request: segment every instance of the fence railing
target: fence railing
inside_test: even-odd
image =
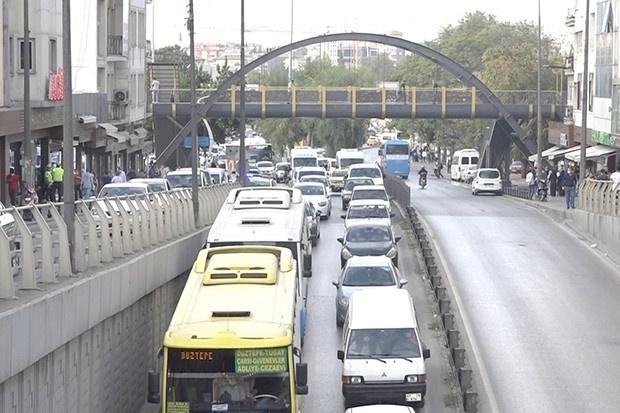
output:
[[[603,215],[607,215],[616,217],[620,217],[620,191],[612,189],[612,181],[587,180],[581,181],[578,187],[578,193],[577,202],[578,208],[585,211]]]
[[[62,215],[63,204],[42,204],[0,210],[0,214],[5,214],[0,231],[0,299],[14,298],[18,289],[36,289],[38,283],[55,283],[59,277],[69,277],[118,259],[170,241],[212,224],[231,189],[236,188],[239,184],[223,184],[200,189],[198,193],[198,228],[195,224],[191,190],[183,190],[157,193],[146,198],[136,195],[123,198],[88,199],[75,201],[75,244],[73,248],[74,268],[72,268],[68,231]],[[24,216],[31,218],[26,222]]]
[[[392,175],[386,174],[384,177],[384,185],[388,194],[392,199],[400,204],[404,209],[410,205],[410,188],[407,184],[405,180],[400,177]]]
[[[245,91],[245,103],[279,103],[294,102],[298,104],[342,103],[355,104],[373,103],[442,104],[460,104],[469,106],[477,104],[484,104],[487,100],[477,88],[427,88],[407,87],[401,90],[382,88],[338,87],[271,87],[261,86],[257,88]],[[520,91],[501,90],[493,92],[506,104],[536,104],[537,100],[536,91]],[[190,102],[191,91],[187,89],[174,89],[160,88],[160,96],[170,96],[170,99],[160,99],[161,104],[170,102],[185,103]],[[562,105],[567,104],[559,91],[548,90],[540,92],[543,104],[556,105]],[[222,94],[218,99],[219,103],[239,102],[240,91],[238,87],[233,87]],[[214,93],[217,89],[196,89],[196,97],[199,101]]]

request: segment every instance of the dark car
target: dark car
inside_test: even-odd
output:
[[[402,237],[395,237],[391,228],[391,225],[384,221],[378,220],[371,221],[364,221],[352,222],[345,231],[344,237],[336,239],[342,244],[340,257],[341,259],[341,267],[344,267],[348,259],[354,256],[369,256],[384,255],[391,259],[395,266],[398,267],[398,255],[397,244]]]
[[[358,185],[374,185],[373,179],[369,177],[357,177],[353,178],[348,178],[346,179],[341,193],[342,209],[345,210],[347,209],[351,199],[351,195],[354,187]]]

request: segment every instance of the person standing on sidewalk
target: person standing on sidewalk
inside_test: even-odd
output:
[[[87,169],[82,176],[81,185],[82,194],[84,199],[89,199],[93,194],[95,188],[94,179],[94,175]]]
[[[620,190],[620,165],[618,165],[615,172],[613,172],[610,176],[611,181],[612,179],[612,190]]]
[[[529,199],[533,199],[536,194],[537,189],[536,180],[536,168],[531,168],[533,169],[530,169],[526,176],[526,183],[528,186],[528,197]]]
[[[563,180],[562,185],[564,189],[566,197],[566,204],[568,210],[570,208],[575,209],[575,201],[577,181],[577,177],[573,172],[573,168],[568,168],[567,172],[564,176]]]
[[[9,192],[11,205],[18,206],[18,196],[20,188],[20,177],[15,172],[15,168],[11,166],[9,169],[9,173],[6,177],[6,182],[8,185],[8,190]]]
[[[64,170],[59,164],[55,164],[57,165],[52,169],[53,183],[52,202],[61,202],[63,198],[63,188]],[[53,198],[57,195],[57,200]]]

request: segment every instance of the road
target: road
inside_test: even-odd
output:
[[[427,188],[422,190],[412,182],[412,204],[418,210],[431,234],[460,312],[460,318],[468,337],[468,357],[476,356],[477,365],[474,379],[480,393],[480,412],[520,413],[525,412],[618,412],[620,403],[620,311],[620,274],[590,248],[586,242],[575,233],[519,200],[494,195],[474,197],[464,185],[436,179],[432,176]],[[418,178],[412,172],[411,181]]]

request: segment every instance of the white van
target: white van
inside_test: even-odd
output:
[[[343,361],[342,378],[342,390],[345,400],[345,408],[372,403],[387,403],[423,406],[426,392],[426,380],[425,359],[430,357],[430,350],[426,349],[421,341],[412,296],[404,289],[396,289],[382,290],[367,289],[354,292],[350,300],[349,307],[343,326],[343,350],[338,350],[338,358]]]
[[[455,152],[452,157],[452,163],[450,169],[451,180],[467,182],[475,176],[475,172],[478,168],[479,158],[479,152],[475,149],[463,149]]]

